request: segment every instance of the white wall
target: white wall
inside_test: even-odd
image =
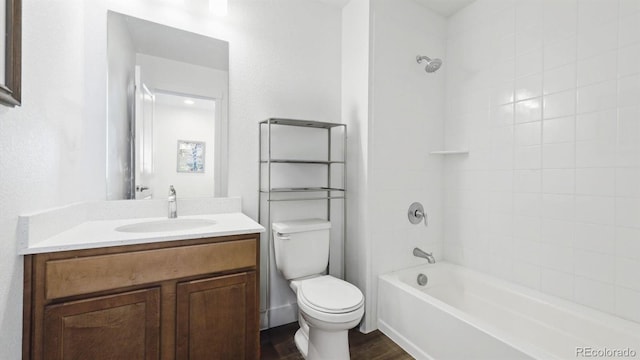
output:
[[[0,107],[0,347],[4,359],[19,359],[21,355],[23,260],[17,253],[17,218],[19,214],[83,200],[105,199],[106,93],[106,14],[103,3],[99,1],[86,2],[78,0],[56,1],[24,0],[23,4],[22,39],[22,106],[17,108]]]
[[[348,134],[348,173],[347,186],[348,190],[347,211],[348,225],[347,229],[346,272],[347,280],[360,288],[363,292],[367,300],[378,295],[372,292],[370,270],[372,261],[368,214],[370,204],[368,196],[369,143],[369,102],[370,4],[369,0],[352,0],[342,9],[342,62],[342,74],[341,95],[342,119],[347,124]],[[367,332],[376,326],[367,315],[361,328]]]
[[[215,108],[215,101],[206,101],[211,104],[209,108],[194,108],[187,105],[168,104],[158,100],[170,95],[161,95],[156,98],[154,108],[153,133],[153,140],[154,166],[150,181],[153,198],[159,199],[167,197],[169,186],[173,184],[179,198],[198,197],[214,197],[214,150],[215,139],[214,128]],[[177,146],[178,140],[195,141],[205,142],[205,162],[204,173],[187,173],[177,172]]]
[[[52,2],[23,0],[23,106],[15,109],[0,107],[0,242],[0,346],[3,356],[13,359],[21,357],[22,259],[16,255],[16,227],[18,214],[77,201],[106,199],[105,167],[106,127],[106,5],[100,1],[63,0]],[[340,9],[313,1],[282,0],[276,3],[256,0],[235,0],[230,3],[228,18],[219,19],[200,11],[185,11],[173,2],[112,0],[107,7],[116,11],[230,41],[229,195],[243,197],[243,211],[255,218],[257,211],[257,122],[269,116],[296,117],[332,121],[340,121]]]
[[[132,101],[135,83],[135,68],[136,56],[134,46],[124,18],[118,16],[110,15],[108,22],[107,46],[108,50],[108,101],[107,114],[108,118],[107,139],[108,158],[107,167],[107,199],[125,199],[130,198],[132,190],[130,180],[134,169],[131,168],[131,123],[133,119],[133,105]]]
[[[417,64],[415,59],[418,54],[433,57],[445,57],[445,19],[411,0],[375,0],[370,3],[372,13],[371,24],[372,28],[369,139],[368,200],[370,204],[368,215],[372,267],[370,274],[373,278],[368,298],[367,313],[368,327],[375,326],[376,312],[377,278],[379,274],[418,264],[424,263],[424,259],[413,257],[412,250],[416,246],[428,252],[433,252],[436,259],[443,259],[442,245],[443,233],[442,160],[437,156],[429,156],[429,151],[442,149],[443,143],[444,102],[444,70],[429,74],[424,71],[424,66]],[[407,210],[413,201],[422,202],[429,217],[429,228],[421,224],[413,225],[407,220]]]
[[[480,0],[452,17],[449,23],[446,55],[447,94],[446,142],[449,147],[468,146],[471,152],[468,158],[449,158],[446,165],[445,257],[449,260],[564,298],[640,322],[640,283],[637,275],[640,271],[640,33],[640,2],[623,0],[501,1]]]

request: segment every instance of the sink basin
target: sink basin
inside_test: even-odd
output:
[[[119,232],[135,233],[158,232],[178,231],[187,230],[210,226],[216,224],[215,220],[201,219],[171,219],[151,221],[142,222],[121,226],[114,229]]]

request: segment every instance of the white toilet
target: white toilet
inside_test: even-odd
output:
[[[276,267],[289,282],[297,296],[300,329],[295,333],[295,344],[306,360],[336,360],[349,359],[348,331],[359,323],[364,313],[364,296],[356,286],[329,275],[325,275],[329,258],[330,234],[330,222],[320,219],[306,219],[300,220],[272,223],[274,239]]]

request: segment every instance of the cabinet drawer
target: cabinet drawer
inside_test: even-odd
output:
[[[45,265],[45,299],[52,299],[120,288],[137,285],[243,268],[255,268],[257,259],[257,242],[253,239],[216,243],[114,254],[47,261]]]

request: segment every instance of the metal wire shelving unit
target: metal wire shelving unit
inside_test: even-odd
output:
[[[259,169],[258,214],[258,220],[266,229],[267,250],[266,269],[266,296],[263,310],[267,313],[266,326],[270,328],[270,277],[271,257],[273,245],[271,221],[272,204],[281,202],[302,201],[326,201],[327,205],[326,220],[332,221],[331,204],[332,200],[341,200],[343,204],[342,215],[342,261],[340,265],[343,278],[346,278],[346,270],[344,261],[346,248],[346,227],[347,223],[346,202],[347,169],[346,165],[347,147],[347,124],[292,119],[270,118],[259,122],[259,154],[258,165]],[[326,131],[327,138],[326,143],[326,159],[315,160],[308,160],[272,157],[272,134],[273,126],[289,126],[319,129],[321,131]],[[272,187],[272,168],[272,164],[293,164],[327,166],[326,186],[314,187]],[[335,136],[340,136],[342,141],[342,152],[339,159],[332,158],[332,145]],[[332,184],[332,169],[335,165],[342,167],[342,182],[339,187]],[[263,202],[266,202],[266,211],[262,210]],[[264,136],[267,144],[263,144]]]

